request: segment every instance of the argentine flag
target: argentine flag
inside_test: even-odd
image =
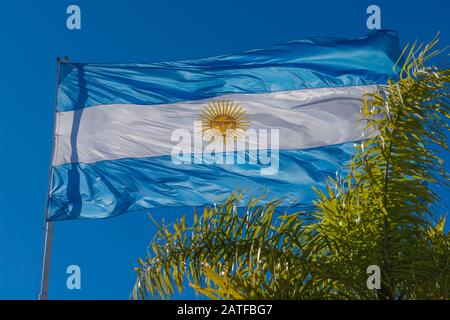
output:
[[[222,200],[236,190],[244,191],[244,200],[265,194],[267,199],[282,199],[282,205],[309,209],[316,195],[312,187],[322,189],[328,177],[345,172],[345,166],[354,154],[356,142],[362,139],[362,130],[358,125],[363,94],[397,76],[393,68],[400,53],[398,39],[395,33],[388,31],[377,31],[363,38],[352,40],[321,38],[308,38],[266,48],[204,59],[144,64],[100,64],[59,62],[53,153],[47,215],[49,221],[70,219],[110,217],[129,212],[158,207],[211,205]]]

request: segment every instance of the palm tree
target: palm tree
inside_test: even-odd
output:
[[[442,52],[434,49],[438,41],[437,37],[427,45],[415,43],[405,48],[401,56],[402,66],[399,79],[390,81],[376,92],[365,95],[360,122],[365,125],[366,138],[357,144],[357,151],[349,166],[349,176],[328,180],[326,191],[319,191],[314,212],[282,212],[276,199],[261,205],[261,198],[249,200],[244,214],[235,208],[242,195],[237,192],[219,206],[194,213],[194,222],[189,225],[183,217],[171,225],[162,224],[150,244],[148,256],[139,262],[133,297],[143,299],[155,297],[168,298],[177,290],[182,290],[188,284],[198,292],[214,299],[450,299],[450,234],[444,231],[445,217],[436,218],[435,210],[438,197],[432,189],[436,186],[448,186],[449,177],[442,165],[441,152],[448,152],[445,140],[448,127],[450,69],[441,69],[427,65]],[[381,271],[381,286],[374,289],[367,286],[368,266],[378,266]]]

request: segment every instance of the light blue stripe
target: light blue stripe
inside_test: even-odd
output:
[[[211,205],[216,201],[220,201],[237,189],[246,191],[243,201],[247,201],[250,197],[266,193],[269,199],[283,199],[282,206],[294,205],[299,208],[306,209],[312,208],[312,201],[317,197],[311,187],[324,188],[327,177],[335,177],[337,169],[345,176],[345,165],[354,153],[354,142],[344,144],[301,150],[281,150],[279,156],[280,172],[271,176],[261,176],[259,165],[211,165],[201,164],[177,165],[172,162],[170,156],[104,161],[91,164],[77,163],[58,166],[53,170],[53,183],[49,203],[49,220],[57,220],[87,218],[105,218],[128,212],[158,207],[177,206],[192,206]]]
[[[303,39],[263,49],[209,58],[176,62],[141,64],[102,64],[62,63],[60,77],[58,81],[59,91],[57,111],[63,112],[103,104],[134,104],[147,105],[171,103],[211,98],[226,94],[237,93],[261,93],[312,88],[335,87],[375,84],[384,84],[390,78],[397,77],[392,68],[400,53],[399,42],[396,33],[389,31],[377,31],[361,39],[349,40],[326,38]]]

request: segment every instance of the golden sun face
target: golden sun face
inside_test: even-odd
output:
[[[225,145],[228,140],[233,139],[235,140],[249,128],[250,122],[247,114],[243,108],[231,101],[216,101],[208,104],[208,106],[203,109],[201,118],[202,122],[202,133],[211,141],[222,140]]]

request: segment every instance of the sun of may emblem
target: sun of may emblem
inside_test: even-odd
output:
[[[205,137],[211,141],[222,141],[225,146],[228,140],[236,140],[249,128],[250,124],[247,114],[243,108],[231,101],[214,101],[210,103],[203,109],[201,118],[202,124],[202,131]]]

